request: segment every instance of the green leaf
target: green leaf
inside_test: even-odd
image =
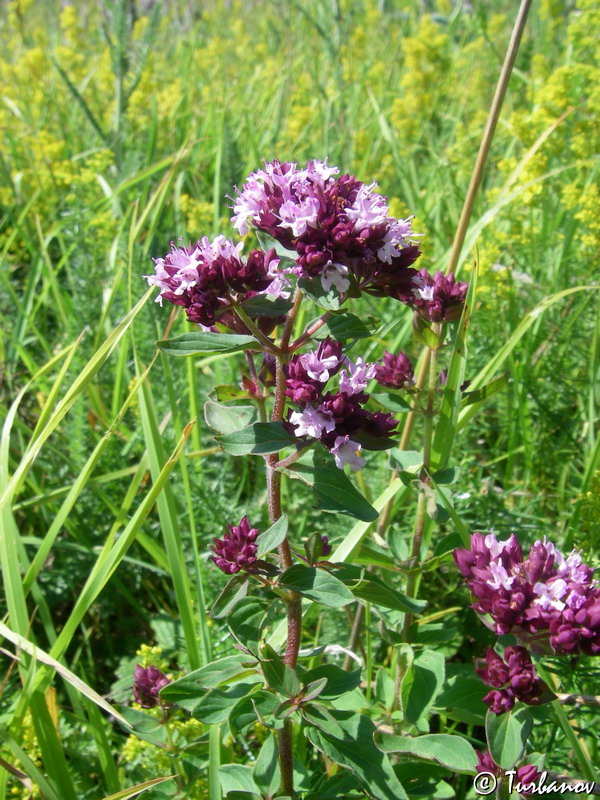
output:
[[[251,318],[266,317],[278,317],[286,314],[292,307],[292,303],[285,299],[266,294],[258,294],[241,303],[241,307]]]
[[[288,697],[298,695],[300,688],[300,683],[295,671],[288,665],[284,663],[276,651],[265,643],[261,649],[261,666],[264,677],[268,686],[280,692]]]
[[[211,689],[198,701],[194,707],[189,709],[193,717],[207,724],[216,724],[225,721],[228,717],[231,710],[241,698],[252,692],[257,682],[244,681],[224,689]],[[261,677],[257,675],[257,681],[262,681]]]
[[[384,607],[403,612],[420,613],[427,605],[427,601],[411,598],[392,588],[383,580],[366,572],[364,568],[351,565],[345,565],[340,569],[336,571],[336,576],[348,586],[355,597]]]
[[[210,611],[210,616],[214,619],[220,619],[226,616],[240,601],[246,597],[249,586],[249,575],[238,573],[231,578],[222,590],[215,601]]]
[[[263,744],[254,766],[253,771],[253,778],[261,793],[270,797],[276,792],[279,787],[281,777],[276,743],[274,735],[269,735]]]
[[[347,312],[343,312],[332,316],[317,332],[313,338],[322,339],[329,336],[339,341],[344,341],[348,339],[353,339],[366,338],[371,335],[373,326],[369,327],[360,319],[356,316]]]
[[[496,715],[489,709],[486,716],[486,736],[490,752],[495,763],[506,770],[512,769],[520,759],[524,751],[527,740],[533,728],[533,718],[527,709],[522,708],[516,711],[512,710],[504,714]]]
[[[233,637],[243,646],[252,653],[259,657],[259,644],[269,606],[268,602],[261,598],[249,597],[243,604],[234,609],[227,619],[227,624]]]
[[[243,350],[262,350],[262,345],[253,337],[247,335],[194,331],[185,333],[171,339],[156,341],[157,347],[170,355],[180,356],[203,355],[230,353]]]
[[[255,793],[234,790],[229,792],[226,796],[226,800],[263,800],[262,795]]]
[[[284,572],[280,579],[281,586],[292,590],[305,597],[326,606],[336,608],[344,606],[353,601],[354,597],[348,588],[338,579],[323,569],[296,564]]]
[[[294,251],[288,250],[279,242],[275,238],[264,232],[254,228],[254,232],[261,248],[265,252],[271,249],[275,250],[279,259],[294,264],[296,263],[297,253]]]
[[[243,406],[235,406],[227,405],[208,399],[204,406],[204,417],[207,424],[216,431],[222,434],[232,434],[239,430],[241,426],[249,425],[255,421],[257,414],[257,410],[252,406],[247,405]]]
[[[362,580],[358,585],[350,587],[355,597],[372,603],[379,606],[399,611],[415,613],[420,613],[427,605],[426,601],[412,598],[380,582],[373,579]]]
[[[413,680],[405,710],[407,719],[415,724],[427,713],[441,689],[444,681],[445,671],[445,661],[442,653],[431,650],[424,650],[414,661],[412,666],[413,674]]]
[[[276,720],[269,720],[278,704],[278,698],[273,692],[260,690],[239,700],[233,708],[230,713],[228,722],[232,736],[236,737],[247,728],[257,722],[273,727],[281,726]]]
[[[299,445],[299,441],[284,428],[281,422],[258,422],[232,433],[215,437],[223,449],[232,455],[237,456],[251,454],[264,455],[278,452],[287,447]]]
[[[460,467],[456,466],[457,467],[447,467],[434,472],[431,476],[437,485],[450,485],[455,483],[459,480],[461,471]]]
[[[411,407],[410,403],[398,393],[384,392],[380,392],[371,395],[370,398],[386,409],[395,413],[403,413],[409,411]]]
[[[509,372],[504,372],[503,374],[476,390],[471,392],[466,392],[463,394],[462,405],[463,408],[478,402],[483,402],[501,390],[508,383]]]
[[[248,399],[250,396],[248,392],[239,386],[228,384],[222,384],[214,387],[213,392],[219,402],[221,403],[233,400],[242,399]]]
[[[349,769],[360,783],[368,796],[377,800],[407,800],[407,796],[387,757],[374,746],[373,735],[376,729],[374,723],[366,716],[350,712],[331,710],[330,712],[346,733],[346,740],[337,739],[314,727],[307,729],[307,736],[317,748],[333,761]]]
[[[376,746],[386,753],[398,753],[417,757],[429,761],[433,761],[454,772],[461,773],[473,773],[477,762],[477,755],[471,744],[461,736],[444,734],[435,734],[413,737],[399,736],[377,732],[374,737]]]
[[[259,790],[254,781],[252,774],[252,768],[244,765],[232,763],[233,764],[224,764],[219,767],[219,778],[223,795],[227,796],[229,792],[235,791],[239,791],[259,794]]]
[[[298,478],[312,486],[318,498],[320,508],[325,511],[336,512],[341,512],[363,521],[373,521],[379,517],[378,513],[358,491],[343,471],[330,462],[323,463],[320,456],[312,450],[308,455],[312,458],[312,463],[298,461],[289,469],[284,472],[293,478]]]
[[[120,706],[121,716],[130,727],[127,733],[134,733],[137,737],[154,745],[162,748],[166,748],[166,733],[161,720],[138,709],[126,706]]]
[[[348,737],[345,729],[340,725],[329,709],[319,704],[312,704],[302,708],[302,715],[304,719],[309,725],[338,740],[343,740]]]
[[[415,341],[432,349],[439,348],[441,343],[439,338],[422,317],[416,312],[413,317],[413,334]]]
[[[258,661],[252,666],[251,658],[245,654],[241,653],[219,659],[187,674],[165,686],[160,693],[161,698],[176,703],[190,699],[197,701],[206,689],[215,688],[228,683],[235,678],[246,676],[253,671],[257,672]]]
[[[395,765],[394,769],[410,798],[425,798],[433,800],[452,800],[457,797],[455,791],[451,785],[442,778],[448,777],[448,771],[433,762],[415,761],[410,760]]]
[[[324,309],[330,311],[337,311],[340,307],[340,299],[339,294],[333,286],[328,292],[323,287],[320,275],[312,279],[302,278],[298,280],[298,286],[306,297],[312,300],[315,304]]]
[[[384,707],[388,713],[393,709],[395,698],[395,682],[386,668],[383,667],[378,670],[375,685],[375,694],[376,698]]]
[[[447,674],[443,689],[435,700],[435,708],[443,710],[444,714],[455,720],[473,725],[483,726],[485,717],[488,708],[482,698],[487,693],[487,689],[479,678],[474,677],[472,667],[458,664],[448,664],[446,668]]]
[[[361,669],[350,672],[342,669],[338,666],[331,664],[323,664],[313,669],[309,670],[303,675],[303,679],[307,684],[323,678],[327,678],[327,684],[320,694],[321,699],[329,699],[338,697],[351,691],[360,685],[361,677]]]
[[[314,700],[322,694],[327,685],[327,677],[323,677],[306,683],[302,691],[302,696],[303,702],[308,702]]]
[[[261,558],[268,553],[276,549],[284,540],[287,535],[288,527],[288,519],[285,515],[281,517],[265,531],[258,536],[256,540],[257,548],[257,557]]]
[[[375,435],[366,431],[358,431],[352,434],[353,440],[362,445],[365,450],[376,451],[389,450],[397,445],[396,439],[389,437],[384,437]]]
[[[423,455],[421,452],[409,450],[402,450],[399,448],[390,454],[401,470],[417,475],[421,468],[423,463]]]

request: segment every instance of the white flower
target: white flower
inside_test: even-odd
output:
[[[348,373],[345,369],[341,371],[340,376],[339,387],[340,391],[350,395],[359,393],[365,389],[369,381],[375,378],[376,374],[376,369],[375,364],[369,363],[365,363],[363,357],[358,357],[355,364],[348,359],[346,361],[348,368]]]
[[[508,573],[501,563],[492,561],[489,566],[490,571],[492,575],[492,579],[485,582],[495,589],[502,587],[506,589],[510,589],[515,579],[514,575],[509,577]]]
[[[323,358],[319,357],[316,352],[310,352],[300,356],[300,362],[306,371],[309,377],[321,383],[325,383],[330,378],[330,371],[336,368],[339,363],[339,359],[334,355]]]
[[[338,436],[331,451],[334,457],[337,468],[343,468],[347,463],[354,471],[360,471],[367,461],[361,456],[362,448],[360,444],[350,440],[349,436]]]
[[[293,412],[290,417],[290,422],[296,427],[295,434],[298,437],[307,435],[317,439],[320,437],[323,431],[330,432],[335,428],[335,424],[334,420],[308,405],[302,412]]]
[[[568,591],[567,582],[560,578],[548,583],[543,583],[539,582],[534,585],[533,590],[538,597],[534,600],[535,604],[540,606],[545,610],[552,607],[557,610],[562,611],[565,607],[565,603],[561,600]]]
[[[346,292],[350,285],[350,282],[347,276],[349,272],[348,268],[343,265],[330,262],[325,268],[321,276],[321,282],[324,290],[329,292],[333,285],[340,292]]]

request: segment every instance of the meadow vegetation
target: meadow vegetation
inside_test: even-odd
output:
[[[265,162],[322,160],[379,187],[396,217],[414,216],[412,229],[422,234],[419,269],[444,270],[516,11],[515,3],[387,0],[321,0],[140,3],[126,0],[76,3],[12,0],[2,4],[0,71],[0,408],[3,424],[0,446],[2,617],[3,655],[0,706],[0,799],[38,797],[64,800],[130,797],[126,788],[179,772],[187,781],[145,786],[145,797],[218,798],[238,789],[235,770],[219,770],[219,764],[253,765],[269,733],[258,721],[235,735],[226,724],[210,725],[178,708],[161,727],[162,705],[143,711],[132,695],[134,668],[154,666],[175,679],[214,659],[236,654],[224,621],[207,615],[225,582],[210,558],[212,541],[246,514],[261,532],[269,527],[262,459],[233,459],[220,448],[201,410],[214,386],[238,386],[246,364],[239,353],[172,359],[154,343],[193,329],[184,316],[159,307],[142,279],[170,246],[220,234],[239,240],[230,220],[235,189]],[[321,643],[353,644],[366,664],[353,703],[406,734],[458,733],[480,750],[484,746],[485,688],[471,665],[496,638],[479,622],[451,554],[461,531],[516,533],[524,549],[546,536],[566,553],[576,546],[593,567],[600,548],[600,308],[598,304],[600,101],[600,7],[595,0],[541,0],[533,4],[456,275],[477,285],[471,300],[465,381],[496,382],[493,393],[472,404],[454,441],[452,465],[457,468],[452,511],[427,522],[425,565],[418,593],[429,602],[416,649],[431,647],[445,658],[440,698],[467,680],[472,697],[465,708],[430,702],[426,715],[404,724],[394,698],[400,642],[386,632],[402,622],[367,602],[360,642],[350,636],[358,606],[321,610],[306,621],[302,647],[315,650],[309,667],[319,668]],[[385,529],[321,511],[305,485],[283,481],[283,501],[297,549],[315,530],[401,590],[407,572],[389,565],[409,559],[415,502],[409,491],[389,495]],[[559,774],[590,778],[599,759],[597,706],[563,706],[561,722],[549,704],[533,709],[528,753],[547,755],[545,766]],[[351,351],[372,362],[401,350],[417,362],[423,344],[412,333],[411,314],[394,300],[362,294],[352,309],[373,331]],[[546,675],[563,694],[597,695],[600,670],[593,656],[546,657]],[[473,797],[472,778],[429,766],[425,781],[405,784],[409,797]],[[372,452],[365,470],[350,478],[370,503],[376,503],[388,486],[391,465],[386,453]],[[317,312],[303,311],[295,323],[298,336]],[[411,449],[417,449],[424,425],[418,420]],[[258,245],[252,230],[242,238],[248,250]],[[309,769],[325,773],[324,762],[309,759]],[[336,797],[322,787],[311,798]],[[328,661],[343,667],[343,654]]]

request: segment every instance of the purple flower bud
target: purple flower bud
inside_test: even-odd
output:
[[[488,772],[499,777],[502,771],[500,767],[495,764],[489,751],[476,751],[477,759],[477,763],[475,767],[477,774],[484,772]]]
[[[456,320],[460,317],[468,289],[468,283],[456,281],[453,274],[446,276],[440,270],[433,277],[424,269],[419,272],[417,281],[419,285],[413,291],[414,298],[412,304],[421,316],[426,320],[436,322]]]
[[[520,794],[526,797],[535,794],[534,790],[543,774],[533,764],[529,764],[521,766],[517,769],[516,782],[520,783],[522,787]]]
[[[493,647],[488,647],[485,657],[485,667],[476,668],[477,673],[485,683],[495,688],[499,688],[505,685],[509,679],[509,668],[494,650]]]
[[[257,559],[257,547],[255,541],[259,533],[258,529],[251,528],[246,516],[244,516],[238,526],[228,526],[229,532],[224,535],[223,539],[216,539],[212,547],[214,554],[211,558],[218,567],[225,573],[230,575],[250,568]]]
[[[321,556],[326,557],[330,555],[332,551],[332,546],[329,542],[328,535],[321,535],[322,548],[321,552]]]
[[[403,353],[399,353],[395,355],[390,352],[386,351],[383,356],[383,364],[376,365],[376,379],[382,386],[393,389],[398,389],[405,388],[412,385],[414,377],[414,369],[408,357]]]
[[[482,699],[490,708],[493,713],[498,714],[505,713],[513,708],[515,704],[515,696],[507,689],[493,689]]]
[[[153,708],[160,702],[159,693],[162,688],[172,681],[155,666],[144,667],[137,665],[135,669],[134,676],[133,692],[136,702],[144,708]]]

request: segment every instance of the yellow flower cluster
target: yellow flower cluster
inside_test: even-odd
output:
[[[31,713],[28,711],[25,715],[21,724],[20,730],[21,736],[20,746],[38,768],[42,768],[41,752],[34,729]],[[36,800],[42,797],[40,789],[35,785],[32,786],[31,790],[15,777],[9,776],[10,796],[19,800]],[[14,764],[14,757],[9,751],[0,751],[3,759],[10,764]],[[22,765],[15,764],[16,768]]]

